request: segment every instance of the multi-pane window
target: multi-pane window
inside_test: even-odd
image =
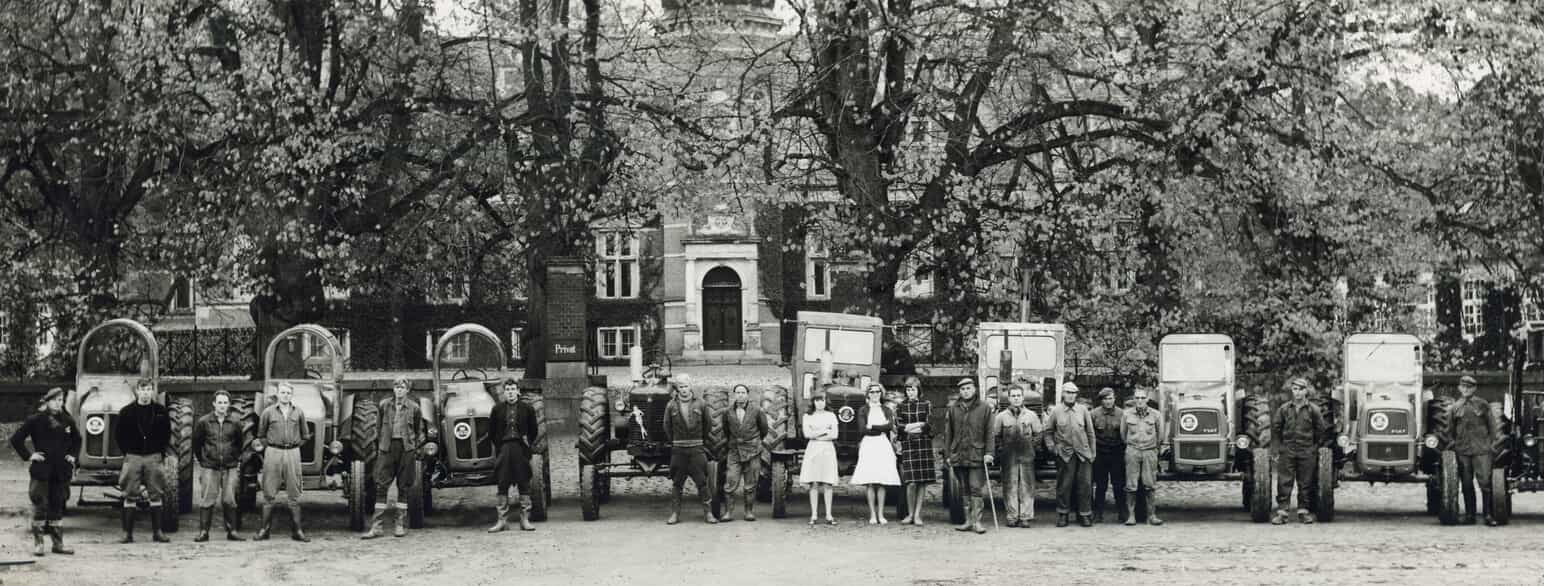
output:
[[[805,286],[807,298],[818,299],[828,299],[830,295],[830,260],[829,248],[823,243],[817,242],[812,239],[806,245],[806,279]]]
[[[173,311],[182,311],[191,310],[193,306],[193,296],[191,282],[189,278],[177,278],[173,283],[170,309]]]
[[[619,327],[603,327],[597,328],[597,335],[598,351],[601,358],[612,359],[625,358],[629,356],[631,347],[637,344],[638,336],[638,326],[621,326]]]
[[[597,254],[596,297],[604,299],[622,299],[639,297],[639,289],[640,239],[633,233],[621,231],[606,231],[598,234],[596,240]]]
[[[1476,337],[1484,334],[1483,307],[1487,293],[1491,284],[1487,281],[1476,279],[1465,279],[1461,286],[1462,308],[1462,329],[1465,337]]]

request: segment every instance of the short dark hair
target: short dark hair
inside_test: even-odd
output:
[[[518,386],[518,381],[511,377],[510,377],[503,380],[503,385],[514,385]]]
[[[818,399],[827,403],[827,408],[822,409],[820,410],[829,411],[829,401],[826,393],[823,390],[812,394],[807,408],[806,415],[812,415],[816,412],[815,401]]]
[[[155,387],[155,383],[148,377],[144,377],[137,380],[134,387],[137,391],[138,388],[147,386],[153,388]]]
[[[213,394],[212,401],[219,398],[219,397],[223,396],[230,400],[231,394],[227,390],[223,389],[217,389]]]
[[[731,393],[736,392],[740,389],[744,388],[749,395],[750,389],[747,385],[743,384],[735,384],[731,389]]]

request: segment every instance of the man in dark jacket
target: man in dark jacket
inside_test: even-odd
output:
[[[51,537],[53,553],[69,555],[75,553],[63,545],[61,524],[63,509],[70,490],[69,482],[81,447],[80,438],[73,418],[63,409],[64,390],[56,387],[49,390],[42,399],[39,411],[29,416],[10,438],[11,446],[23,460],[29,462],[29,496],[32,506],[32,520],[31,529],[34,540],[34,556],[44,556],[44,535]]]
[[[1074,383],[1066,382],[1059,391],[1061,402],[1046,413],[1044,434],[1048,449],[1057,456],[1057,527],[1067,527],[1071,514],[1076,513],[1081,527],[1092,527],[1092,464],[1095,458],[1096,440],[1093,420],[1087,408],[1077,401],[1078,388]]]
[[[131,505],[129,501],[144,492],[143,501],[147,501],[151,512],[151,524],[154,542],[167,542],[171,541],[162,533],[161,518],[162,499],[167,491],[167,481],[163,472],[163,455],[170,443],[171,425],[169,412],[165,406],[155,402],[156,389],[150,380],[142,379],[135,386],[136,400],[120,410],[115,430],[115,440],[124,454],[119,483],[125,500],[121,515],[124,533],[121,543],[132,543],[137,507]]]
[[[529,520],[529,512],[532,506],[530,481],[532,477],[531,459],[533,446],[538,443],[538,421],[534,409],[528,404],[520,401],[520,389],[515,379],[506,379],[503,385],[503,400],[492,408],[490,419],[492,441],[498,450],[495,463],[495,471],[498,500],[496,508],[498,516],[496,523],[487,532],[494,533],[506,530],[509,510],[509,492],[512,485],[515,489],[519,510],[518,520],[521,531],[534,531],[535,527]]]
[[[1106,387],[1099,391],[1100,406],[1093,409],[1091,415],[1094,426],[1096,441],[1096,453],[1093,465],[1093,523],[1102,523],[1107,490],[1113,489],[1115,506],[1121,521],[1125,521],[1126,500],[1125,445],[1121,437],[1121,428],[1125,413],[1116,404],[1116,394],[1112,388]]]
[[[214,395],[212,412],[201,417],[194,423],[191,448],[198,466],[196,473],[201,485],[196,498],[200,511],[200,532],[194,542],[208,542],[214,507],[221,506],[227,541],[244,541],[235,531],[238,512],[235,497],[240,477],[239,464],[243,446],[242,422],[229,416],[230,396],[226,390],[217,390]]]
[[[1475,396],[1477,385],[1473,377],[1463,376],[1459,382],[1460,399],[1451,408],[1451,423],[1454,434],[1453,442],[1457,460],[1458,477],[1462,488],[1465,510],[1461,523],[1467,525],[1475,524],[1475,483],[1479,485],[1485,526],[1497,526],[1492,514],[1492,448],[1500,440],[1501,426],[1495,410],[1482,398]]]
[[[743,491],[744,517],[745,521],[756,521],[753,511],[754,493],[760,474],[761,456],[764,450],[763,439],[767,432],[767,420],[757,404],[750,399],[750,393],[747,385],[739,384],[734,386],[731,399],[732,405],[724,414],[722,423],[727,439],[725,459],[727,467],[725,486],[726,501],[721,521],[733,521],[734,495]]]
[[[696,397],[692,389],[689,374],[676,375],[672,382],[675,387],[675,396],[667,406],[664,430],[671,447],[671,457],[670,464],[673,484],[671,506],[671,513],[666,524],[678,523],[682,493],[686,479],[691,478],[703,506],[705,522],[715,524],[719,521],[712,515],[711,506],[713,490],[709,482],[709,461],[715,456],[707,451],[707,445],[714,424],[706,402]]]
[[[381,536],[386,510],[395,510],[394,536],[401,537],[406,534],[406,503],[401,501],[415,483],[422,481],[421,475],[413,474],[413,463],[426,435],[426,423],[416,402],[409,395],[410,387],[406,377],[398,377],[393,382],[393,396],[381,401],[378,408],[376,466],[374,471],[375,497],[371,525],[361,539],[373,539]],[[390,499],[390,486],[396,481],[398,502]]]
[[[987,532],[981,523],[983,501],[986,496],[986,467],[992,464],[993,455],[986,450],[990,442],[992,410],[980,396],[973,379],[965,378],[957,382],[958,398],[948,410],[945,433],[945,452],[943,456],[950,473],[954,475],[958,489],[955,498],[968,498],[966,522],[954,528],[958,531],[973,531],[979,534]]]
[[[1318,449],[1325,444],[1329,431],[1322,413],[1317,406],[1307,400],[1310,387],[1307,379],[1299,377],[1291,380],[1289,384],[1293,400],[1278,409],[1272,421],[1273,448],[1277,473],[1277,512],[1271,523],[1278,525],[1285,524],[1288,519],[1288,507],[1291,502],[1293,483],[1297,484],[1298,496],[1297,516],[1302,523],[1311,525],[1314,521],[1306,506],[1310,489],[1317,469]]]

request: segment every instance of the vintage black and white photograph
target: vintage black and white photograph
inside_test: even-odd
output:
[[[1509,0],[0,0],[0,438],[0,585],[640,584],[1544,584],[1544,221],[1544,2]]]

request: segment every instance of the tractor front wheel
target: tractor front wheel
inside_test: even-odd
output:
[[[943,477],[942,497],[949,514],[949,523],[959,525],[966,522],[966,515],[964,501],[964,495],[959,494],[958,480],[955,476],[954,470],[950,467],[945,466]]]
[[[579,465],[579,491],[582,519],[586,521],[595,521],[599,518],[600,492],[597,482],[597,469],[594,465],[581,461]]]
[[[373,512],[375,488],[372,479],[370,462],[356,458],[350,464],[349,474],[345,487],[350,530],[356,532],[364,531],[370,516]]]
[[[1499,467],[1493,469],[1491,476],[1491,501],[1490,514],[1497,525],[1505,525],[1509,523],[1512,505],[1510,492],[1508,489],[1506,472],[1505,468]]]
[[[411,465],[408,473],[413,480],[407,487],[406,493],[402,497],[406,502],[408,522],[408,527],[414,529],[422,529],[425,524],[425,497],[429,489],[425,486],[423,468],[423,461],[415,459]]]
[[[1444,525],[1456,525],[1459,520],[1459,506],[1460,490],[1457,467],[1456,453],[1451,450],[1444,450],[1441,454],[1441,459],[1439,473],[1440,493],[1440,503],[1438,513],[1440,523]]]
[[[168,505],[175,507],[175,513],[192,513],[194,506],[194,460],[192,452],[192,440],[194,421],[194,408],[191,398],[178,398],[171,402],[169,412],[172,428],[171,447],[175,452],[177,459],[174,476],[168,477],[169,483],[174,480],[177,490],[175,499],[167,499]],[[176,531],[176,525],[173,521],[168,531]]]
[[[786,460],[780,459],[773,459],[771,466],[771,485],[770,490],[771,494],[772,516],[776,519],[787,518],[786,504],[790,487],[789,473]]]
[[[1270,521],[1273,506],[1272,459],[1268,448],[1253,448],[1251,452],[1252,466],[1250,472],[1250,478],[1247,482],[1251,485],[1249,509],[1252,522],[1265,523]]]
[[[1318,461],[1316,483],[1316,517],[1319,522],[1333,522],[1335,513],[1334,493],[1336,478],[1333,453],[1329,448],[1319,448],[1318,453]]]

